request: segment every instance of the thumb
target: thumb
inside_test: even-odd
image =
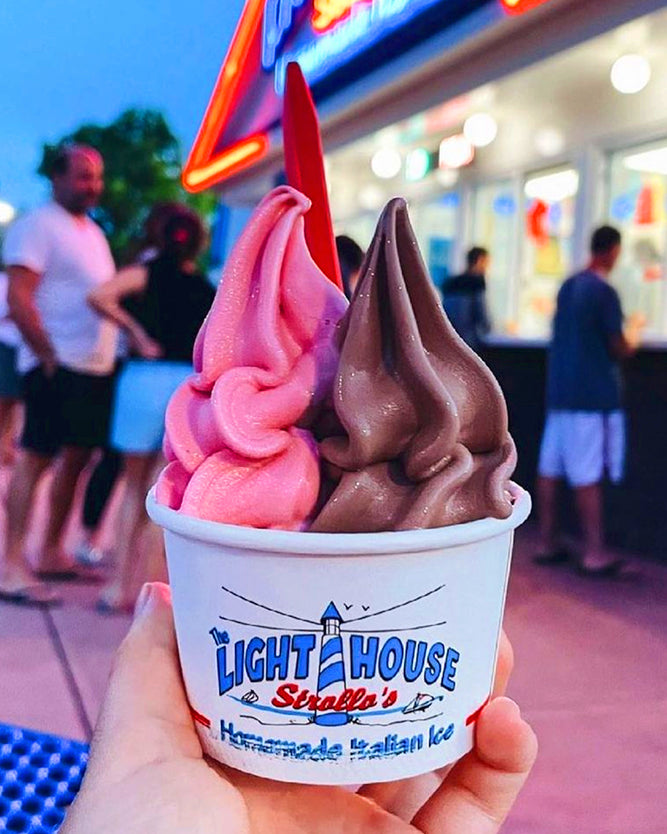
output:
[[[515,800],[533,765],[537,752],[537,740],[532,730],[521,717],[517,705],[507,698],[500,697],[491,701],[482,712],[477,725],[474,749],[456,764],[441,787],[423,807],[412,821],[415,827],[426,834],[457,834],[462,831],[471,834],[496,834]]]
[[[169,587],[162,583],[149,583],[144,586],[139,597],[132,626],[116,654],[107,691],[93,740],[87,781],[111,783],[126,777],[144,765],[157,761],[163,762],[183,758],[202,758],[202,751],[194,729],[179,668]]]

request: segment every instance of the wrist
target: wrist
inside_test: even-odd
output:
[[[45,349],[37,353],[37,359],[42,367],[48,370],[54,369],[57,365],[57,358],[54,349]]]

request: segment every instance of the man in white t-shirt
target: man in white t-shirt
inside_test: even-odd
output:
[[[0,466],[13,465],[16,457],[16,439],[20,417],[21,382],[16,365],[17,346],[20,340],[20,335],[15,325],[9,317],[9,310],[7,301],[8,277],[4,271],[0,270]]]
[[[96,315],[86,302],[92,289],[114,276],[114,265],[107,241],[98,225],[87,214],[98,203],[103,189],[103,160],[97,151],[84,145],[69,145],[58,152],[52,171],[53,201],[17,220],[7,233],[3,254],[9,277],[8,308],[22,335],[17,364],[23,376],[25,415],[22,448],[8,491],[6,544],[0,569],[0,598],[31,604],[55,601],[55,594],[39,580],[64,578],[73,574],[72,564],[62,552],[60,539],[79,475],[89,459],[92,449],[107,444],[117,333],[114,325]],[[34,576],[23,559],[23,547],[32,501],[39,478],[55,456],[59,455],[50,498],[50,514],[43,551]]]

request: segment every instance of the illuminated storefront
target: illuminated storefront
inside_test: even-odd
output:
[[[367,245],[382,203],[395,194],[406,195],[425,259],[436,286],[461,266],[468,246],[485,245],[492,255],[487,287],[495,340],[543,341],[548,335],[557,290],[567,274],[584,263],[589,232],[598,222],[613,222],[623,230],[626,245],[614,279],[627,311],[646,317],[648,341],[667,342],[665,185],[667,180],[667,104],[663,101],[661,78],[667,77],[667,59],[661,46],[667,36],[667,13],[660,2],[613,0],[363,0],[248,0],[210,105],[184,173],[184,184],[194,190],[216,184],[228,204],[252,204],[275,182],[281,166],[280,119],[285,68],[289,60],[299,59],[320,109],[335,227]]]
[[[660,45],[667,34],[666,9],[630,22],[526,68],[472,90],[330,154],[333,211],[339,230],[355,234],[363,245],[373,229],[366,217],[376,216],[380,206],[393,192],[407,195],[425,258],[436,286],[449,274],[462,268],[465,251],[471,245],[484,245],[492,254],[488,285],[488,300],[494,328],[493,341],[544,341],[548,336],[558,290],[565,277],[585,263],[590,232],[598,223],[609,222],[621,228],[624,240],[623,255],[612,277],[627,315],[637,314],[646,319],[645,344],[667,343],[667,103],[663,98],[661,79],[667,78],[667,59]],[[438,144],[469,135],[474,151],[443,165]],[[645,59],[620,78],[612,70],[620,53],[630,49]],[[385,177],[373,174],[375,155],[391,151],[400,161]],[[631,88],[623,93],[613,83],[623,86],[624,80]],[[429,160],[418,169],[413,160]]]
[[[365,244],[370,240],[382,203],[396,193],[406,196],[421,248],[435,285],[462,266],[466,248],[484,244],[492,256],[486,287],[494,330],[483,353],[506,393],[511,427],[519,452],[516,480],[533,490],[542,425],[547,339],[557,291],[567,274],[585,263],[590,232],[600,222],[616,223],[625,237],[622,257],[612,277],[627,314],[639,314],[647,320],[642,350],[624,369],[629,436],[628,482],[607,495],[609,541],[667,559],[664,462],[667,457],[667,352],[667,101],[663,92],[667,75],[667,3],[653,0],[281,0],[249,0],[183,177],[188,188],[216,187],[227,210],[228,245],[252,207],[280,178],[281,74],[287,54],[302,61],[319,109],[335,227]]]

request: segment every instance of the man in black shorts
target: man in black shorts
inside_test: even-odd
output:
[[[6,541],[0,571],[0,599],[37,605],[56,601],[56,595],[41,580],[73,574],[72,562],[61,551],[61,537],[79,476],[94,449],[107,443],[117,334],[114,325],[98,317],[87,304],[88,293],[114,275],[114,262],[102,231],[87,214],[98,203],[103,189],[103,162],[97,151],[84,145],[65,146],[56,157],[52,171],[53,201],[15,221],[7,235],[3,251],[9,277],[8,302],[11,316],[22,334],[17,366],[24,375],[25,424],[21,450],[8,491]],[[50,496],[50,511],[43,551],[34,575],[24,560],[23,547],[37,482],[57,454],[58,458]]]

